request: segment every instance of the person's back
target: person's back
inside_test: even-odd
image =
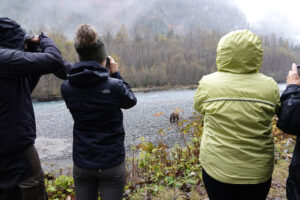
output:
[[[110,77],[107,69],[103,68],[95,61],[83,61],[73,65],[69,73],[68,80],[62,84],[62,92],[68,108],[74,120],[74,126],[73,135],[74,139],[73,158],[76,165],[85,168],[95,168],[102,169],[109,168],[123,161],[125,156],[124,141],[125,133],[123,125],[123,115],[120,108],[132,107],[135,103],[134,96],[127,100],[120,98],[122,95],[122,87],[126,91],[121,80]],[[94,70],[86,70],[87,67],[94,67]],[[118,73],[111,76],[119,76]]]
[[[42,34],[29,40],[33,42],[39,43],[42,51],[41,53],[26,52],[24,44],[25,38],[25,33],[18,23],[8,18],[0,18],[0,114],[0,199],[12,199],[16,198],[31,199],[47,199],[45,190],[43,174],[37,152],[34,146],[36,135],[35,118],[31,98],[31,93],[37,84],[40,77],[44,74],[53,73],[64,69],[63,61],[60,52],[55,45],[53,41]]]
[[[122,199],[126,179],[125,156],[125,149],[124,145],[125,131],[123,125],[123,116],[121,108],[127,109],[133,107],[137,101],[130,87],[122,78],[118,70],[118,64],[109,56],[110,63],[106,69],[107,52],[102,37],[98,35],[94,28],[89,25],[85,24],[79,27],[76,33],[75,48],[78,54],[80,62],[74,64],[68,74],[68,80],[63,83],[61,87],[62,94],[68,108],[72,115],[74,120],[73,135],[73,158],[74,164],[73,173],[75,185],[76,199],[80,200],[91,199],[98,199],[100,190],[100,198],[104,200],[117,199]]]
[[[217,62],[218,72],[205,76],[200,80],[198,89],[195,95],[194,108],[204,116],[204,130],[201,144],[200,155],[200,160],[205,172],[214,179],[225,184],[252,185],[264,183],[270,180],[273,171],[274,153],[273,141],[271,131],[272,118],[276,110],[279,106],[279,93],[277,84],[274,80],[258,72],[261,66],[262,60],[262,51],[260,39],[249,31],[237,31],[224,36],[219,43],[217,53]],[[224,195],[222,199],[239,199],[239,197],[235,198]],[[240,199],[247,199],[252,197],[240,197]]]

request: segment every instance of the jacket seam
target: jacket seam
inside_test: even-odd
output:
[[[270,106],[276,107],[276,105],[269,102],[262,101],[258,100],[250,99],[235,99],[225,98],[221,98],[219,99],[207,100],[202,103],[206,103],[218,101],[238,101],[253,102],[262,103],[268,105],[272,105]]]

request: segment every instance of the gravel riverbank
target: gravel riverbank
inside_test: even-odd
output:
[[[183,89],[185,90],[154,91],[150,92],[137,92],[136,95],[138,102],[134,108],[127,110],[123,110],[124,116],[124,123],[126,134],[125,143],[127,155],[130,155],[130,151],[131,147],[140,143],[140,138],[144,137],[147,142],[157,143],[161,141],[171,146],[182,141],[180,134],[176,130],[176,125],[169,123],[169,114],[173,112],[177,108],[181,110],[180,115],[181,118],[190,118],[193,114],[193,96],[196,90]],[[73,120],[63,101],[55,101],[51,102],[46,102],[34,103],[34,108],[36,116],[37,128],[37,136],[36,144],[41,160],[43,168],[47,171],[63,168],[68,168],[68,166],[72,166],[72,136]],[[157,132],[161,129],[167,130],[168,134],[162,136]],[[279,84],[280,92],[284,90],[286,86],[285,84]],[[159,116],[154,115],[161,112],[163,113]]]
[[[157,143],[162,141],[171,146],[176,143],[180,143],[181,139],[180,135],[176,129],[176,125],[169,123],[169,114],[173,112],[177,108],[181,110],[180,117],[187,118],[193,115],[193,96],[196,90],[171,90],[167,91],[148,92],[146,93],[140,92],[136,93],[138,101],[137,105],[133,108],[128,110],[123,110],[124,116],[124,123],[126,134],[125,143],[127,154],[129,156],[131,147],[140,143],[140,138],[144,137],[147,142]],[[72,135],[73,121],[71,116],[63,101],[57,101],[55,102],[48,102],[34,103],[34,108],[36,116],[37,128],[37,135],[36,146],[38,150],[44,170],[49,171],[62,168],[68,168],[68,166],[72,166]],[[167,130],[168,134],[162,136],[157,132],[161,129]],[[159,116],[154,115],[161,112],[163,113]]]

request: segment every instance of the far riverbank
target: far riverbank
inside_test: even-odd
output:
[[[162,86],[160,87],[156,86],[152,86],[140,88],[133,88],[131,89],[135,92],[145,92],[143,93],[159,91],[178,90],[192,90],[197,88],[199,86],[197,85],[190,85],[186,86]],[[33,93],[32,98],[33,102],[43,102],[58,101],[62,100],[62,99],[61,95],[52,95],[38,96],[34,94]],[[279,88],[281,94],[284,90],[286,86],[286,83],[279,83]]]
[[[160,91],[177,90],[192,90],[197,88],[197,85],[193,85],[183,86],[177,85],[179,86],[153,86],[138,88],[133,88],[131,89],[135,92],[143,92],[145,93],[150,92]],[[32,101],[35,102],[43,102],[58,101],[62,100],[62,96],[60,94],[58,95],[52,95],[46,94],[42,96],[43,95],[38,95],[34,93],[32,96]]]

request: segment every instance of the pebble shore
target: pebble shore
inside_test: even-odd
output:
[[[123,110],[124,118],[124,125],[126,134],[125,141],[126,152],[130,157],[131,147],[140,143],[142,138],[148,141],[156,144],[161,141],[171,146],[182,141],[181,134],[180,134],[176,125],[169,122],[169,114],[173,112],[176,109],[180,109],[180,117],[187,119],[193,115],[193,96],[196,90],[168,90],[170,91],[146,92],[148,93],[140,92],[136,93],[136,95],[138,102],[136,106],[128,110]],[[55,101],[49,102],[34,103],[37,127],[37,132],[36,147],[39,153],[43,169],[46,171],[52,171],[63,168],[66,169],[72,167],[72,138],[73,120],[63,101]],[[168,133],[164,135],[159,134],[159,130],[163,130]]]

